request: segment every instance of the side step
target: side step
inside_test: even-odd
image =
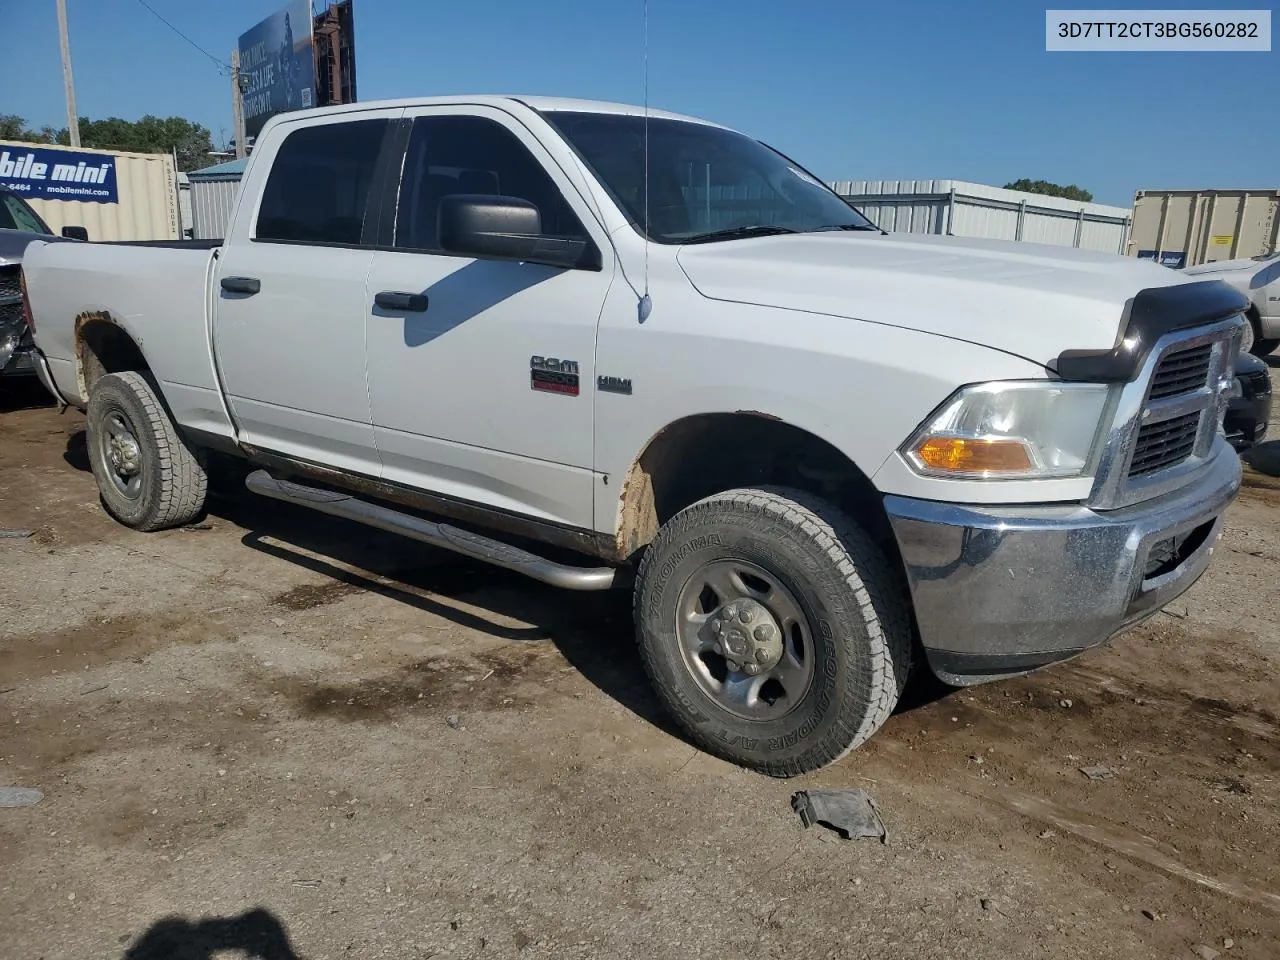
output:
[[[310,508],[323,513],[348,519],[517,572],[552,586],[576,591],[601,591],[613,588],[618,571],[610,567],[582,568],[559,564],[505,543],[438,522],[424,519],[362,500],[345,493],[312,487],[273,477],[264,470],[257,470],[246,478],[246,487],[254,493]]]

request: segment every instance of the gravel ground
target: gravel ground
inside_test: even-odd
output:
[[[1166,613],[1108,646],[1030,677],[958,692],[915,681],[904,704],[869,744],[832,768],[797,781],[770,781],[699,753],[674,732],[645,684],[631,638],[627,596],[570,595],[401,540],[246,495],[218,499],[198,527],[149,535],[122,529],[102,513],[85,459],[82,418],[13,392],[0,400],[0,528],[32,528],[34,537],[0,541],[0,784],[43,790],[39,805],[0,809],[0,912],[4,958],[207,958],[244,948],[262,958],[705,957],[1132,958],[1280,956],[1280,617],[1280,441],[1259,448],[1208,575]],[[796,788],[860,786],[876,797],[889,827],[888,845],[802,829],[788,802]]]

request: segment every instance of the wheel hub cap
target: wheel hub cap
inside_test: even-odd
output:
[[[135,438],[127,434],[112,436],[109,441],[108,450],[108,458],[113,468],[122,476],[131,476],[139,472],[140,466],[140,453],[138,444]]]
[[[784,649],[781,630],[776,620],[764,604],[749,598],[739,598],[721,607],[711,624],[721,654],[732,669],[753,676],[772,670],[780,662]]]
[[[694,571],[681,589],[674,612],[682,659],[696,685],[714,704],[742,718],[766,722],[786,716],[804,700],[813,683],[816,658],[807,617],[792,592],[776,576],[756,563],[730,558],[710,560]]]

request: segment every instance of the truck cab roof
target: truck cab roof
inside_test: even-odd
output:
[[[273,126],[277,123],[318,116],[395,108],[459,105],[488,106],[508,109],[514,104],[539,112],[588,112],[632,116],[644,116],[647,108],[638,105],[583,99],[525,95],[493,95],[485,94],[403,98],[369,101],[290,112],[273,118],[267,126]],[[699,118],[649,107],[647,111],[649,117],[683,121],[711,126],[722,126]]]

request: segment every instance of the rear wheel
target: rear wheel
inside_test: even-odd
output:
[[[648,549],[639,571],[635,596],[635,616],[642,659],[658,693],[677,721],[700,746],[723,758],[773,776],[794,776],[833,762],[868,739],[887,719],[899,699],[911,666],[912,639],[907,599],[889,564],[870,537],[832,505],[800,491],[764,488],[733,490],[696,503],[666,523]]]
[[[152,531],[185,524],[199,515],[205,503],[207,480],[198,454],[178,434],[148,377],[133,371],[101,376],[91,388],[86,420],[88,454],[104,508],[118,521],[137,530]]]

